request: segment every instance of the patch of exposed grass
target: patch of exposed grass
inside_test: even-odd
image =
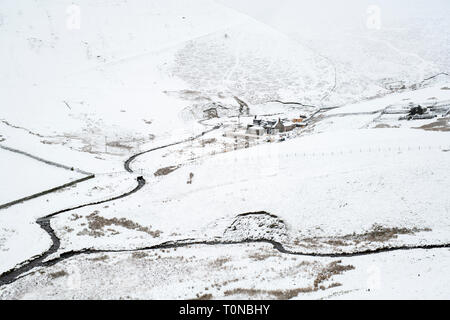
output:
[[[90,259],[92,261],[105,261],[109,259],[109,256],[107,255],[104,255]]]
[[[125,144],[119,141],[110,141],[112,142],[107,142],[107,144],[105,145],[112,147],[120,148],[128,150],[132,150],[133,148],[134,147]]]
[[[134,230],[147,233],[154,238],[160,237],[161,231],[157,230],[151,230],[151,228],[142,226],[137,223],[132,221],[125,218],[105,218],[98,215],[99,212],[97,210],[92,213],[86,217],[88,224],[89,229],[86,228],[77,234],[80,235],[89,235],[95,237],[100,237],[105,235],[103,228],[114,225],[123,227],[130,230]]]
[[[431,229],[427,228],[418,229],[420,228],[392,227],[386,227],[375,223],[370,230],[362,233],[354,233],[342,236],[330,237],[322,237],[306,238],[294,241],[295,245],[311,248],[318,248],[321,244],[325,244],[335,246],[347,246],[356,245],[364,242],[368,243],[379,242],[386,242],[390,240],[398,238],[399,235],[414,234],[418,232],[431,231]],[[302,242],[308,244],[302,246]]]
[[[235,288],[224,292],[224,296],[243,295],[251,297],[258,296],[269,296],[277,299],[286,300],[293,298],[302,293],[308,293],[320,290],[324,290],[341,286],[339,282],[334,282],[327,286],[323,283],[332,279],[333,276],[342,274],[346,271],[353,270],[355,266],[349,265],[342,265],[340,260],[334,261],[328,264],[324,267],[319,268],[319,271],[315,277],[312,285],[307,287],[298,288],[282,290],[266,290],[250,288]],[[308,262],[305,264],[312,264]]]
[[[403,228],[393,227],[385,227],[381,225],[374,224],[371,230],[361,234],[355,234],[347,235],[342,238],[345,240],[350,240],[354,241],[358,243],[365,241],[370,242],[385,242],[392,239],[398,238],[398,235],[414,234],[418,232],[425,231],[432,231],[428,228],[418,229],[420,228],[409,228],[401,227]]]
[[[379,123],[381,124],[377,124],[374,128],[398,128],[398,126],[395,126],[383,123]]]
[[[224,264],[225,264],[231,260],[229,257],[225,257],[227,258],[219,258],[209,263],[209,266],[215,268],[222,268]]]
[[[55,273],[50,273],[49,276],[50,278],[54,279],[66,276],[69,274],[66,271],[62,270],[61,271],[53,272]]]
[[[304,288],[300,288],[284,290],[269,290],[253,289],[237,288],[230,290],[225,291],[224,294],[226,296],[231,296],[239,294],[240,295],[245,295],[251,297],[260,295],[271,296],[277,299],[283,300],[287,300],[297,296],[301,293],[307,293],[315,291],[313,287],[306,287]]]
[[[256,252],[258,253],[250,254],[249,257],[253,260],[257,261],[261,261],[265,260],[270,257],[274,256],[273,254],[267,253],[262,253]]]
[[[77,214],[72,214],[72,218],[71,221],[75,221],[83,217]]]
[[[132,253],[132,258],[137,259],[141,259],[148,256],[149,255],[145,252],[141,251],[137,251]]]
[[[439,131],[446,132],[450,131],[450,119],[448,118],[441,118],[433,122],[419,127],[415,127],[415,129],[422,129],[428,131]]]
[[[323,269],[322,269],[316,277],[314,281],[314,287],[316,290],[319,289],[323,290],[327,288],[320,284],[330,279],[335,275],[337,275],[341,274],[346,271],[353,270],[355,266],[349,265],[341,265],[342,260],[337,260],[339,261],[334,261],[330,263]],[[334,283],[333,285],[334,287],[338,284]],[[328,287],[329,288],[332,286]]]
[[[212,294],[205,294],[201,295],[197,294],[197,298],[194,300],[211,300],[213,298]]]
[[[208,139],[204,139],[200,140],[200,143],[203,148],[205,145],[214,143],[218,140],[215,138],[212,138]]]

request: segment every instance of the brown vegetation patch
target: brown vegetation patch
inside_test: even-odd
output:
[[[222,268],[224,264],[232,260],[228,257],[224,258],[219,258],[209,263],[209,266],[215,268]]]
[[[423,231],[431,231],[431,229],[427,228],[420,229],[415,227],[411,229],[403,227],[404,228],[392,227],[394,228],[385,227],[374,223],[371,230],[362,234],[357,234],[353,233],[352,235],[348,235],[344,237],[345,240],[349,239],[358,242],[366,241],[371,242],[384,242],[393,239],[398,238],[398,235],[413,234]]]
[[[211,288],[217,288],[219,290],[223,287],[224,287],[230,284],[231,283],[237,282],[241,280],[237,278],[234,279],[230,279],[225,281],[221,283],[213,283],[211,286]]]
[[[320,247],[319,243],[318,245],[318,239],[320,238],[303,238],[305,239],[301,239],[301,242],[299,239],[295,239],[293,242],[294,245],[297,246],[310,249],[319,249]]]
[[[65,276],[69,275],[68,274],[66,271],[62,270],[57,272],[51,273],[49,274],[50,278],[54,279],[59,278]]]
[[[109,256],[107,255],[104,255],[90,259],[90,261],[105,261],[109,259]]]
[[[381,124],[378,124],[374,127],[377,128],[398,128],[398,126],[395,126],[383,123],[379,123]]]
[[[197,298],[193,300],[211,300],[213,298],[212,294],[205,294],[201,295],[197,294]]]
[[[250,254],[249,257],[250,258],[253,260],[258,261],[262,261],[267,259],[268,258],[273,256],[273,254],[267,253],[253,253],[255,254]]]
[[[146,257],[149,255],[145,252],[141,251],[137,251],[132,253],[132,258],[137,259],[141,259]]]
[[[74,231],[74,229],[67,226],[64,226],[63,229],[65,231],[68,233],[70,233]]]
[[[390,240],[398,238],[399,235],[413,234],[424,231],[428,232],[432,230],[428,228],[412,228],[386,227],[376,224],[374,224],[370,230],[360,234],[354,233],[342,236],[332,237],[318,237],[301,239],[301,241],[294,241],[295,245],[311,248],[317,248],[321,244],[325,244],[335,246],[347,246],[356,245],[365,242],[386,242]],[[305,246],[301,244],[301,242],[309,244]]]
[[[52,145],[59,144],[59,142],[57,142],[46,140],[41,140],[40,142],[43,144]]]
[[[238,294],[252,297],[260,295],[271,296],[281,300],[287,300],[297,296],[301,293],[307,293],[315,291],[312,287],[308,287],[304,288],[300,288],[284,290],[267,290],[253,289],[237,288],[230,290],[225,291],[224,294],[226,296],[230,296]]]
[[[179,168],[179,166],[169,166],[167,167],[161,168],[157,170],[154,174],[156,176],[162,176],[167,175]]]
[[[114,225],[123,227],[130,230],[134,230],[147,233],[154,238],[160,237],[161,231],[157,230],[153,231],[150,227],[146,227],[142,226],[137,223],[132,221],[125,218],[113,218],[109,219],[102,217],[97,214],[99,213],[97,210],[92,213],[86,217],[88,224],[89,229],[86,228],[82,231],[77,234],[80,235],[89,235],[95,237],[100,237],[105,235],[103,228],[108,227]],[[111,228],[107,230],[112,230]]]
[[[216,142],[218,140],[215,138],[211,138],[209,139],[204,139],[200,140],[200,143],[202,146],[203,147],[208,144],[211,144]]]
[[[106,146],[113,147],[129,150],[133,149],[133,147],[125,144],[123,142],[117,141],[110,141],[112,142],[107,142]]]
[[[449,122],[450,118],[441,118],[436,121],[422,126],[420,127],[415,127],[415,129],[421,129],[429,131],[440,131],[445,132],[450,131],[450,124]]]
[[[72,218],[71,221],[75,221],[81,218],[82,218],[82,216],[77,214],[72,214]]]
[[[226,290],[224,293],[225,296],[230,296],[238,294],[252,297],[261,295],[266,296],[271,296],[277,299],[286,300],[296,297],[301,293],[308,293],[320,290],[324,290],[341,286],[339,282],[334,282],[327,286],[322,283],[332,279],[333,276],[342,274],[346,271],[353,270],[355,266],[349,265],[342,265],[340,260],[337,261],[334,261],[321,268],[315,278],[312,286],[283,290],[266,290],[250,288],[251,289],[243,288],[237,288],[230,290]]]
[[[327,289],[320,283],[322,283],[330,279],[335,275],[337,275],[341,274],[346,271],[353,270],[355,266],[349,265],[343,265],[339,264],[343,261],[339,260],[338,261],[334,261],[330,263],[317,275],[315,280],[314,281],[314,287],[316,290],[320,288],[322,290]],[[332,286],[335,287],[339,284],[333,282]],[[330,288],[331,286],[327,287]]]

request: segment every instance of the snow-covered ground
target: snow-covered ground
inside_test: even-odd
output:
[[[0,169],[3,182],[0,188],[0,205],[38,193],[70,182],[83,177],[80,173],[46,164],[22,154],[17,153],[4,149],[0,148]]]
[[[271,21],[231,1],[195,0],[188,4],[177,1],[38,1],[5,1],[0,10],[0,46],[7,49],[0,51],[2,105],[0,112],[0,145],[26,152],[22,154],[0,148],[0,205],[95,173],[94,178],[0,210],[0,299],[61,298],[204,298],[334,299],[339,298],[450,298],[448,272],[450,237],[450,136],[450,78],[446,69],[449,53],[436,49],[446,33],[446,22],[435,21],[430,49],[424,50],[420,34],[413,41],[422,45],[412,49],[400,36],[417,30],[416,23],[391,33],[359,30],[324,44],[314,28],[299,33],[285,9],[277,11]],[[303,120],[301,125],[286,133],[256,136],[245,131],[255,118],[269,120]],[[428,108],[423,119],[405,120],[411,108],[419,105]],[[386,84],[401,81],[404,87],[393,89]]]
[[[95,299],[100,297],[112,299],[161,299],[162,296],[168,299],[448,299],[448,290],[449,280],[445,275],[449,270],[449,250],[415,252],[409,251],[340,259],[291,256],[279,253],[268,245],[246,244],[247,245],[203,246],[194,246],[181,249],[172,249],[126,253],[103,253],[84,255],[69,259],[50,267],[37,269],[25,278],[17,280],[15,285],[4,288],[0,293],[2,300],[13,297],[21,299]]]

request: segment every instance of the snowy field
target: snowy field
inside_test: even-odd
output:
[[[0,173],[3,181],[0,187],[0,205],[4,204],[36,194],[59,186],[81,178],[86,177],[83,174],[65,169],[56,167],[42,162],[24,155],[0,148]]]
[[[162,293],[167,299],[373,299],[447,299],[449,280],[444,274],[449,271],[449,250],[444,250],[438,255],[431,252],[408,252],[386,253],[375,256],[365,256],[343,259],[302,257],[281,254],[267,245],[248,244],[208,247],[200,246],[144,252],[105,254],[101,253],[71,258],[57,265],[37,270],[25,279],[18,280],[16,286],[4,289],[0,295],[3,299],[13,297],[24,299],[94,299],[107,296],[112,299],[160,299]],[[415,286],[409,290],[404,290],[411,285],[410,281],[414,281]],[[128,273],[127,277],[116,276]]]
[[[365,15],[367,7],[358,2],[345,20],[338,9],[334,30],[326,35],[318,31],[324,26],[302,14],[308,26],[291,15],[294,3],[279,5],[270,17],[236,1],[195,0],[189,3],[154,0],[124,1],[5,1],[0,10],[0,47],[9,49],[0,51],[0,85],[5,103],[0,109],[0,145],[15,148],[41,160],[0,148],[0,205],[95,173],[93,178],[0,210],[0,299],[442,299],[449,299],[450,229],[450,87],[447,24],[439,18],[449,6],[437,1],[423,17],[435,17],[424,25],[433,37],[428,41],[418,29],[417,11],[402,12],[397,6],[385,4],[388,14],[381,30],[361,28],[355,19]],[[255,135],[249,126],[258,123],[275,123],[264,134]],[[401,11],[402,29],[389,16]],[[285,123],[286,133],[274,129],[279,123]],[[77,26],[77,9],[83,17]],[[318,14],[315,5],[310,14]]]

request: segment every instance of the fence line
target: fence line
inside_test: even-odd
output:
[[[271,152],[253,150],[251,155],[240,156],[236,154],[231,157],[220,157],[225,154],[232,155],[232,152],[222,153],[218,153],[209,157],[203,157],[189,161],[183,163],[186,165],[197,165],[209,159],[215,164],[228,164],[231,166],[236,165],[236,161],[247,162],[255,167],[268,165],[271,166],[277,166],[281,160],[282,161],[298,157],[307,158],[337,157],[347,155],[370,154],[370,153],[377,154],[395,154],[407,152],[420,152],[439,151],[450,152],[450,145],[446,146],[442,145],[439,146],[435,145],[417,145],[415,146],[398,146],[384,147],[372,146],[363,148],[345,149],[329,151],[301,152],[292,152],[290,153],[280,152],[278,148],[274,148]],[[153,175],[155,168],[150,169],[142,168],[138,168],[135,173],[144,174],[149,174]],[[253,148],[248,148],[249,152]]]

